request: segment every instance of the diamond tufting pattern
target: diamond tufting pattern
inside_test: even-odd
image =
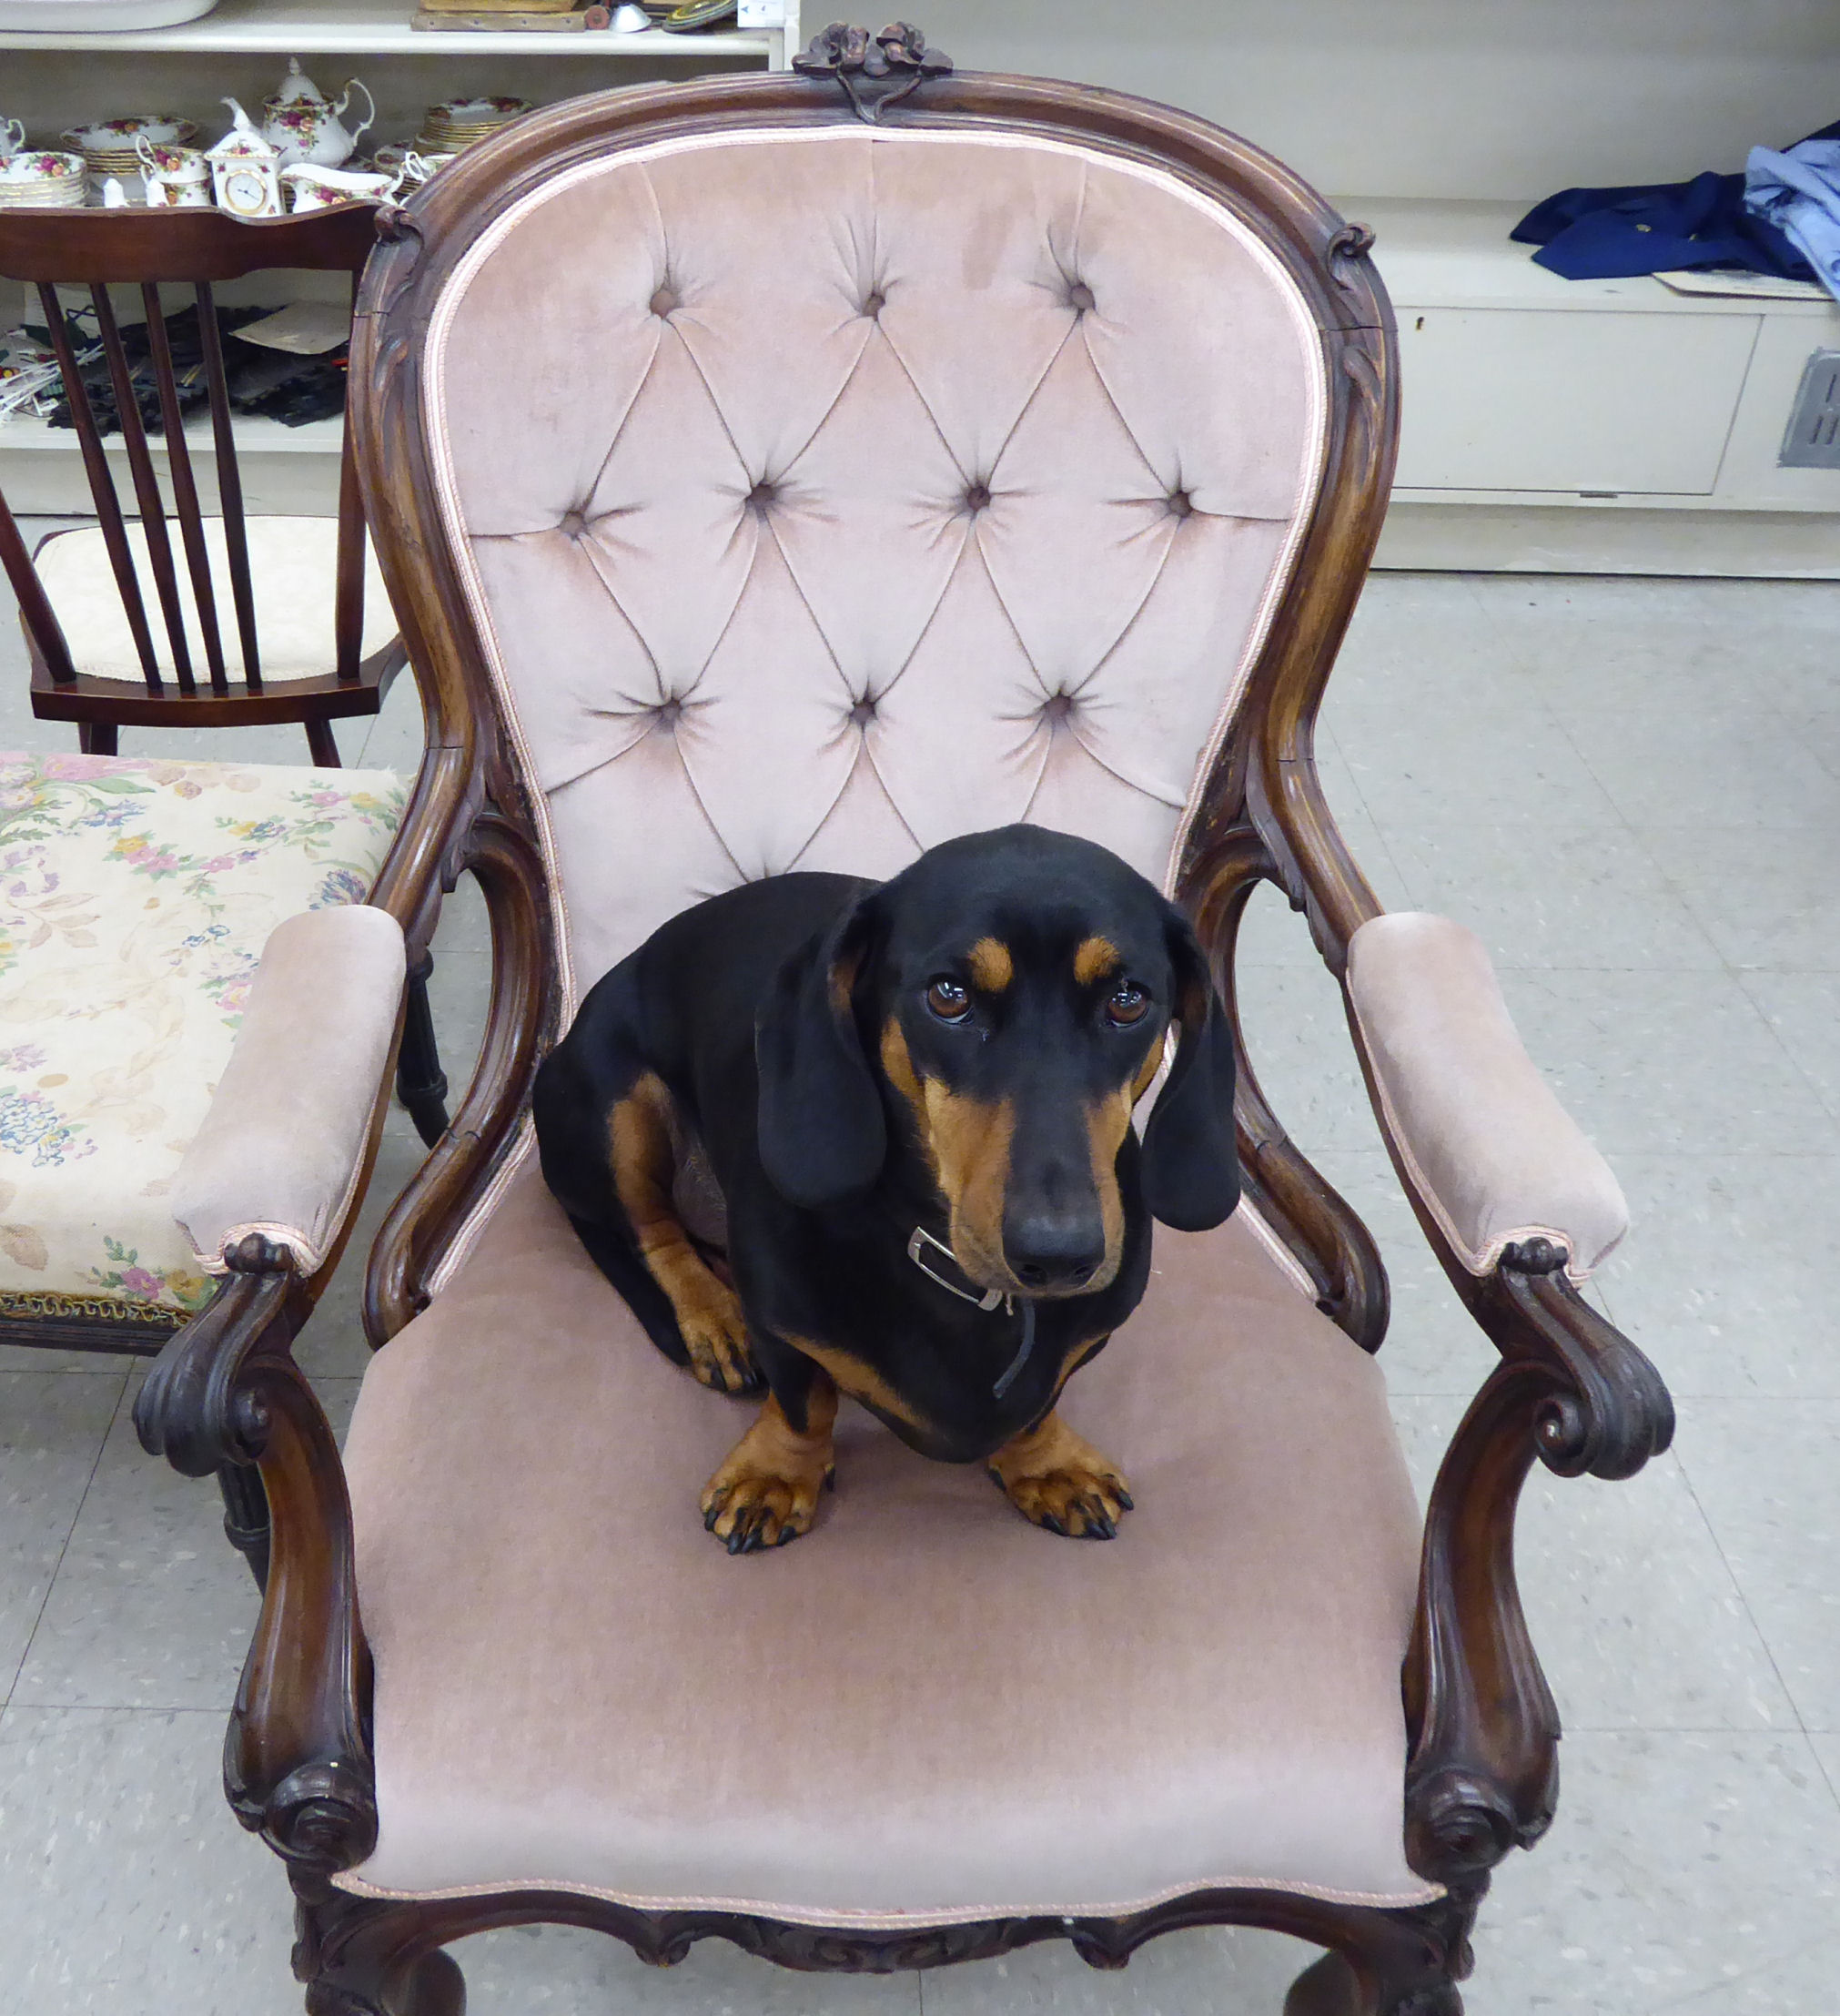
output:
[[[950,835],[1024,818],[1088,834],[1165,881],[1185,807],[1281,588],[1318,478],[1323,395],[1315,326],[1294,289],[1243,223],[1162,173],[1046,138],[836,127],[729,134],[626,151],[562,174],[485,233],[449,284],[433,330],[431,406],[444,496],[531,769],[546,793],[579,991],[676,909],[748,878],[807,867],[885,876]]]

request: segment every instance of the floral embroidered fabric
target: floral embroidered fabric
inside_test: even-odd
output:
[[[0,1309],[45,1306],[37,1298],[76,1298],[185,1313],[201,1307],[214,1292],[166,1201],[179,1160],[200,1126],[232,1047],[248,987],[269,931],[292,913],[364,900],[393,837],[407,795],[393,774],[116,757],[0,754]]]

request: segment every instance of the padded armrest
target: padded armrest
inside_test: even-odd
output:
[[[396,1035],[407,973],[402,929],[391,914],[369,906],[343,906],[297,914],[278,926],[267,940],[232,1052],[202,1127],[182,1160],[171,1190],[174,1216],[211,1272],[225,1271],[224,1253],[248,1233],[260,1233],[291,1251],[301,1273],[317,1272],[338,1233],[358,1187],[370,1127]]]
[[[1607,1164],[1548,1088],[1521,1044],[1484,947],[1472,933],[1444,917],[1406,912],[1372,917],[1352,934],[1347,968],[1348,998],[1370,1063],[1383,1121],[1419,1195],[1468,1269],[1479,1277],[1493,1271],[1505,1245],[1542,1235],[1567,1248],[1569,1278],[1581,1282],[1617,1244],[1629,1225],[1626,1202]]]

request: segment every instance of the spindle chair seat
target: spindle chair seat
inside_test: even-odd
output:
[[[318,692],[338,692],[333,623],[338,562],[338,522],[324,518],[278,515],[249,519],[245,529],[248,568],[258,591],[258,684],[289,687],[298,699],[313,681]],[[35,566],[64,635],[79,691],[90,692],[92,681],[143,686],[146,675],[125,604],[117,593],[109,540],[99,526],[80,526],[49,533],[34,551]],[[375,562],[367,555],[360,653],[368,661],[389,650],[399,665],[402,658],[393,615]],[[236,562],[223,519],[207,516],[202,525],[213,603],[219,608],[234,605]],[[157,572],[147,535],[137,522],[126,526],[127,544],[144,605],[157,596]],[[206,663],[203,623],[189,574],[178,577],[178,596],[191,663]],[[234,633],[220,641],[227,680],[234,687],[248,676],[239,638]],[[170,638],[155,634],[154,653],[159,676],[177,685],[177,670]],[[48,668],[40,664],[34,672],[42,687],[56,692]]]

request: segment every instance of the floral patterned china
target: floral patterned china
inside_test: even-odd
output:
[[[261,134],[276,149],[283,167],[302,163],[336,169],[350,159],[359,137],[375,123],[376,106],[369,88],[359,79],[350,79],[338,99],[329,101],[302,72],[298,59],[290,57],[288,75],[277,93],[265,99]],[[349,132],[340,122],[355,91],[363,93],[368,106],[367,116]]]
[[[61,137],[66,145],[86,155],[133,155],[136,142],[143,137],[151,143],[166,145],[186,145],[197,136],[196,123],[170,114],[149,114],[120,117],[66,130]]]
[[[212,208],[210,165],[203,153],[196,149],[152,144],[142,138],[136,148],[140,160],[147,203],[151,207]]]
[[[429,106],[416,147],[423,154],[458,152],[487,137],[532,108],[531,101],[516,96],[483,95],[472,97],[442,101]]]
[[[54,150],[27,150],[13,153],[0,162],[0,208],[84,207],[86,198],[86,167],[83,156]]]

